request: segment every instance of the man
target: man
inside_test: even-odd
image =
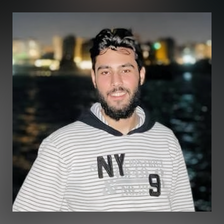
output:
[[[91,77],[100,101],[95,104],[75,122],[59,129],[46,138],[40,146],[37,157],[18,194],[13,205],[13,211],[194,211],[193,199],[186,167],[182,152],[178,141],[170,129],[153,120],[148,112],[139,106],[140,86],[144,83],[145,71],[140,45],[135,39],[130,30],[122,29],[109,30],[104,28],[93,40],[93,45],[90,50],[92,62]]]

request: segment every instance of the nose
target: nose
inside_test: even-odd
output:
[[[111,77],[111,85],[114,86],[119,86],[123,84],[122,78],[120,74],[118,73],[113,73]]]

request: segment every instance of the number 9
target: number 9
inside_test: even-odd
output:
[[[149,177],[149,183],[151,187],[153,187],[157,188],[157,191],[153,191],[153,189],[149,189],[149,192],[150,196],[160,196],[161,192],[161,189],[160,178],[158,174],[150,174]]]

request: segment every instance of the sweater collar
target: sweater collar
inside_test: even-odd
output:
[[[97,102],[93,104],[89,110],[82,114],[80,118],[78,120],[87,124],[91,126],[105,131],[113,135],[118,136],[122,136],[123,134],[109,126],[108,125],[105,119],[102,114],[101,109],[102,109],[101,104]],[[143,107],[138,106],[136,109],[136,112],[139,117],[139,122],[135,128],[130,131],[127,135],[130,135],[136,133],[141,133],[147,131],[152,128],[155,122],[151,117],[146,109],[141,108]]]

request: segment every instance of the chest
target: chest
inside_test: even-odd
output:
[[[129,212],[132,205],[134,211],[141,203],[146,206],[144,209],[152,203],[158,203],[159,200],[168,206],[169,202],[168,198],[171,185],[172,167],[172,160],[170,156],[169,151],[165,142],[157,144],[155,142],[150,144],[146,141],[133,141],[130,139],[121,140],[99,141],[88,141],[88,144],[82,149],[77,150],[71,153],[69,162],[71,168],[68,175],[66,195],[65,196],[67,202],[73,209],[77,210],[105,210],[105,205],[110,210],[118,209],[121,203],[124,210],[127,205]]]

